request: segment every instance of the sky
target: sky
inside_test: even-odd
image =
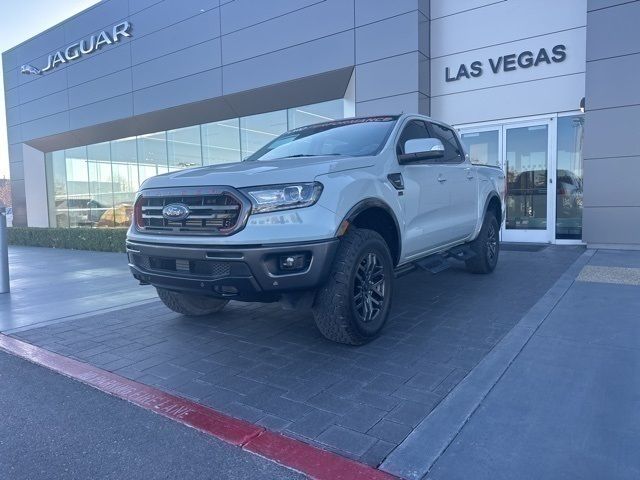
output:
[[[48,28],[53,26],[94,4],[100,0],[0,0],[0,52],[3,52],[17,45]],[[6,118],[2,69],[0,69],[0,115],[0,178],[9,178],[9,169]],[[60,46],[52,45],[52,51]]]

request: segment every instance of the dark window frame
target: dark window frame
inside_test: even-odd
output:
[[[454,129],[448,126],[442,124],[438,122],[431,121],[427,121],[426,124],[429,132],[432,137],[438,139],[442,142],[445,147],[445,157],[446,155],[448,142],[443,141],[443,139],[440,135],[436,135],[434,131],[431,127],[435,125],[443,130],[451,132],[457,146],[457,155],[460,160],[458,161],[447,161],[440,159],[432,163],[435,163],[445,165],[457,165],[465,163],[466,157],[464,149]]]
[[[428,136],[423,138],[430,138],[431,133],[429,130],[426,120],[415,118],[411,118],[406,121],[400,130],[395,142],[395,149],[396,159],[405,152],[403,146],[401,147],[400,143],[403,139],[403,135],[412,123],[421,123],[423,126]],[[437,163],[432,160],[420,160],[422,161],[411,162],[414,164],[430,164]],[[418,137],[414,137],[404,140],[405,141],[411,139],[420,138]]]

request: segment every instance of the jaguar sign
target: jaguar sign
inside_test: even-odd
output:
[[[104,46],[117,43],[124,37],[131,37],[131,22],[125,21],[114,26],[110,31],[104,30],[99,33],[81,41],[70,44],[65,48],[49,55],[47,66],[40,68],[27,64],[21,66],[21,73],[26,74],[40,75],[55,68],[59,65],[73,61],[84,55],[90,54],[100,49]]]

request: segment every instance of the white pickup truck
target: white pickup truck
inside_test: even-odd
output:
[[[345,119],[302,127],[283,134],[241,162],[190,169],[146,179],[135,199],[133,222],[126,237],[130,271],[141,283],[155,286],[161,300],[173,311],[190,316],[211,315],[225,307],[229,300],[267,302],[282,301],[290,306],[311,307],[319,330],[330,340],[354,345],[366,343],[379,334],[389,316],[395,277],[419,265],[434,272],[442,269],[448,256],[465,261],[469,272],[490,273],[498,262],[500,225],[504,216],[505,176],[499,168],[471,164],[453,128],[425,116],[408,114]]]

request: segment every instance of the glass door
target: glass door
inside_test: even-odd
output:
[[[463,144],[473,164],[500,166],[504,170],[506,177],[505,217],[503,221],[501,236],[503,241],[512,242],[553,242],[555,232],[555,208],[556,198],[554,194],[555,176],[555,156],[554,152],[555,130],[550,119],[482,127],[464,128],[460,131]]]
[[[555,197],[554,193],[555,178],[554,157],[551,146],[551,121],[546,120],[503,126],[503,167],[506,177],[506,198],[505,202],[506,212],[502,235],[502,241],[523,242],[550,242],[554,239],[555,215]]]

